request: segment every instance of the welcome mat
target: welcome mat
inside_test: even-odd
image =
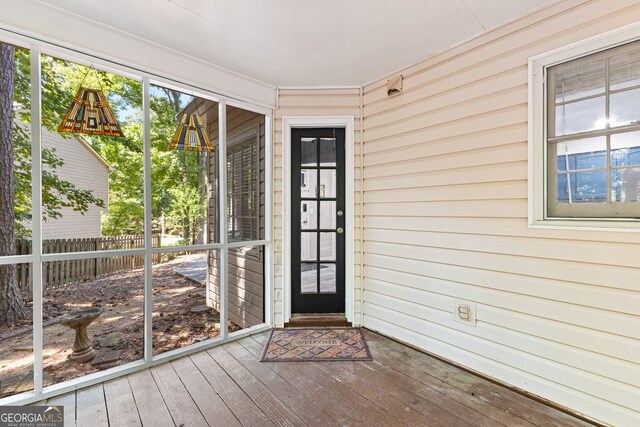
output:
[[[286,362],[309,361],[367,361],[372,360],[363,332],[360,328],[325,328],[296,328],[276,329],[272,330],[262,355],[261,362]]]

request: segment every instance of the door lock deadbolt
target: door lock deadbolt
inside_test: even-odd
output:
[[[343,212],[342,210],[338,210],[337,212],[337,216],[341,217],[342,215],[343,217]]]

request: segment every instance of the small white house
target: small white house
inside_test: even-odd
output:
[[[71,208],[65,207],[60,210],[61,218],[51,219],[42,223],[43,239],[65,239],[101,237],[101,214],[108,209],[109,175],[111,167],[81,136],[74,135],[67,139],[56,133],[43,129],[42,136],[42,145],[44,149],[55,150],[55,155],[65,162],[54,171],[59,179],[72,183],[79,189],[91,191],[94,197],[104,202],[104,208],[91,204],[86,212],[82,213]]]

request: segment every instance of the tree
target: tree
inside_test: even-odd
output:
[[[15,237],[14,184],[13,126],[14,81],[15,69],[15,47],[0,43],[0,256],[15,255]],[[15,265],[0,265],[0,324],[7,325],[13,325],[27,314],[24,302],[20,294],[15,274]]]
[[[30,232],[25,225],[32,220],[31,183],[30,94],[30,62],[28,52],[0,42],[0,256],[14,255],[16,251],[16,237],[27,237]],[[65,163],[50,149],[42,149],[42,212],[44,221],[59,218],[61,208],[69,207],[82,213],[86,212],[91,204],[104,206],[104,201],[94,197],[91,191],[81,190],[71,183],[60,179],[55,171]],[[14,265],[0,265],[0,325],[13,325],[26,315],[26,309],[16,281]],[[43,126],[54,132],[60,117],[57,110],[69,104],[68,96],[50,79],[43,81],[43,94],[47,95],[43,101]]]

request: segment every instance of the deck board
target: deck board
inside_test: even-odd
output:
[[[268,334],[262,333],[188,356],[101,384],[50,399],[46,402],[65,405],[65,426],[107,425],[112,426],[258,426],[262,427],[335,425],[365,427],[387,425],[472,426],[587,426],[584,422],[477,376],[371,332],[366,333],[374,362],[310,362],[260,363],[259,358]]]
[[[355,409],[349,402],[343,400],[341,405],[335,405],[336,397],[332,391],[324,388],[312,379],[304,375],[300,375],[297,370],[292,369],[290,361],[289,363],[276,363],[264,364],[275,372],[291,385],[296,388],[299,393],[307,394],[312,400],[326,412],[331,413],[334,419],[341,425],[347,425],[357,427],[376,427],[379,425],[369,421],[364,414]],[[239,344],[248,350],[255,358],[259,358],[262,353],[263,347],[250,337],[239,340]]]
[[[76,421],[78,426],[97,427],[104,427],[109,426],[106,403],[103,386],[103,384],[99,384],[88,388],[82,389],[77,392],[77,398]]]
[[[243,425],[248,426],[272,427],[275,425],[260,408],[236,382],[233,378],[229,377],[216,361],[206,352],[201,352],[190,357],[194,364],[216,391],[216,392]]]
[[[496,414],[506,413],[516,415],[530,423],[540,426],[559,427],[570,425],[580,425],[573,423],[580,422],[573,417],[546,405],[533,403],[531,399],[472,374],[454,367],[438,359],[426,356],[416,350],[407,347],[369,331],[366,335],[369,343],[373,345],[373,353],[377,349],[379,353],[385,352],[389,355],[396,356],[398,360],[413,366],[418,366],[447,382],[459,388],[469,396],[480,399],[484,405],[490,404],[491,412]],[[467,401],[473,402],[474,398]]]
[[[289,368],[294,369],[296,374],[305,376],[311,379],[330,394],[333,398],[342,402],[346,402],[375,425],[391,425],[397,420],[388,413],[378,406],[372,405],[370,401],[354,391],[346,385],[326,374],[314,363],[300,363],[288,362]],[[261,340],[256,340],[261,344]]]
[[[432,398],[434,392],[438,393],[449,403],[449,408],[457,410],[462,418],[477,416],[480,424],[482,419],[481,414],[493,420],[493,425],[501,425],[517,427],[531,427],[536,425],[513,413],[493,405],[488,405],[483,397],[467,390],[463,390],[449,383],[457,381],[438,378],[435,370],[427,369],[419,365],[407,364],[408,356],[395,348],[383,345],[383,343],[375,341],[376,337],[368,334],[369,341],[381,345],[373,345],[371,349],[374,360],[387,366],[379,371],[384,375],[389,375],[390,368],[408,380],[397,379],[417,394],[426,398]],[[451,376],[463,376],[472,375],[463,371],[460,371]]]
[[[289,404],[285,403],[272,393],[270,389],[263,384],[249,371],[226,350],[223,346],[208,351],[209,353],[224,370],[230,376],[237,382],[242,385],[243,389],[247,394],[262,410],[273,422],[277,426],[287,426],[307,425],[291,408]]]
[[[216,420],[216,426],[225,427],[241,427],[242,425],[220,397],[212,386],[194,364],[190,358],[181,358],[171,363],[176,373],[188,391],[190,396],[193,400],[206,420]]]
[[[127,377],[123,377],[104,383],[104,390],[107,408],[109,424],[116,426],[136,427],[142,425],[128,379]]]
[[[128,376],[129,381],[135,402],[143,425],[156,427],[175,426],[172,418],[150,370],[144,370]]]
[[[325,426],[339,426],[340,424],[332,417],[330,413],[323,410],[308,393],[302,393],[293,386],[264,363],[259,362],[258,358],[256,357],[238,343],[232,343],[232,345],[227,345],[226,350],[248,370],[259,381],[269,388],[273,394],[283,401],[287,403],[304,422],[311,426],[319,424]]]
[[[170,363],[166,363],[150,369],[166,406],[174,422],[178,427],[179,425],[198,427],[207,427],[208,424],[201,412]]]
[[[70,393],[62,395],[51,398],[46,401],[46,404],[51,405],[62,405],[64,408],[64,427],[76,427],[76,393]],[[44,404],[42,401],[36,404]]]

